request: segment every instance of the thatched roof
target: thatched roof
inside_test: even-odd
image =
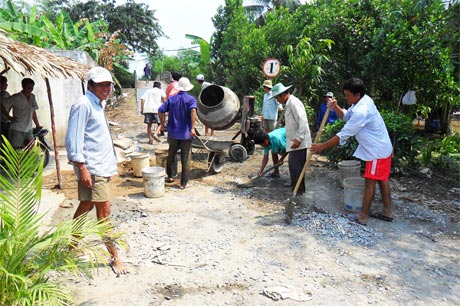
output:
[[[86,66],[66,57],[56,55],[44,49],[13,40],[0,33],[0,58],[3,60],[4,64],[19,73],[27,74],[39,73],[45,78],[78,78],[85,81],[87,71],[90,67]]]

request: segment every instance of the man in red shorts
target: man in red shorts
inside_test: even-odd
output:
[[[362,160],[366,161],[366,167],[364,175],[365,181],[365,190],[363,195],[362,206],[360,213],[356,215],[354,221],[365,226],[369,216],[378,219],[390,222],[393,220],[393,215],[391,203],[391,195],[389,181],[393,148],[384,122],[373,101],[369,96],[365,94],[365,87],[363,81],[357,78],[351,78],[344,83],[343,87],[345,99],[351,107],[347,110],[340,108],[335,99],[329,101],[328,106],[332,107],[339,117],[347,122],[340,132],[326,142],[322,143],[312,144],[311,151],[318,153],[337,144],[343,145],[349,137],[355,136],[359,144],[353,155]],[[370,209],[375,193],[375,188],[378,181],[383,201],[383,211],[375,214],[370,214]]]

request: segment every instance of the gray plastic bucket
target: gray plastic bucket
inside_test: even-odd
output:
[[[360,169],[361,167],[361,162],[357,160],[345,160],[338,163],[338,167],[340,172],[340,185],[343,189],[344,188],[343,181],[345,178],[352,177],[360,177],[361,175]]]

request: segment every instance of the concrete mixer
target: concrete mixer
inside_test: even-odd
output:
[[[231,139],[234,140],[241,134],[241,141],[232,145],[229,150],[229,155],[233,160],[241,162],[254,152],[255,146],[252,136],[263,128],[259,117],[254,117],[254,96],[245,96],[243,102],[243,107],[241,107],[240,101],[237,95],[227,87],[212,84],[202,89],[199,96],[197,106],[197,115],[200,121],[206,126],[215,130],[224,130],[233,126],[237,121],[241,121],[241,127],[237,134]]]

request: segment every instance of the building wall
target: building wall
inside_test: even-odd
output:
[[[67,124],[70,108],[76,98],[83,94],[83,89],[81,80],[77,79],[60,79],[50,78],[49,81],[52,101],[53,103],[57,145],[60,147],[65,145],[65,136],[67,128]],[[7,90],[11,95],[22,90],[21,81],[25,77],[35,80],[35,85],[33,93],[36,97],[39,108],[37,113],[40,124],[47,128],[50,132],[46,139],[53,142],[51,130],[51,115],[49,99],[45,80],[40,74],[28,75],[22,75],[14,71],[10,70],[5,75],[8,79],[8,86]],[[61,50],[47,50],[58,55],[68,57],[80,63],[88,66],[88,70],[97,65],[86,52]],[[4,64],[0,61],[0,71],[4,70]],[[86,90],[86,83],[84,87]]]

